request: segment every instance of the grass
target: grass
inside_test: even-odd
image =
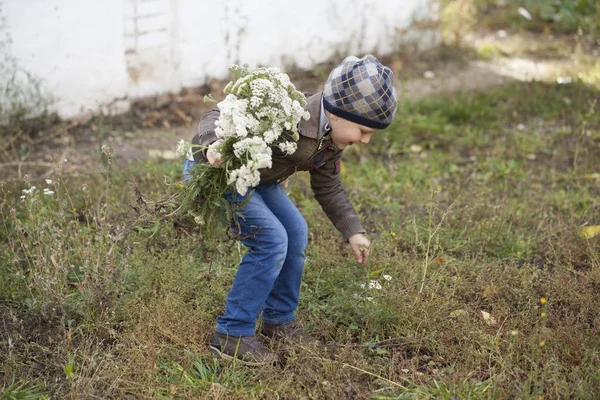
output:
[[[0,398],[200,398],[520,398],[595,398],[600,391],[600,327],[598,293],[600,285],[600,236],[584,239],[578,233],[583,226],[600,225],[600,170],[600,117],[597,91],[578,82],[568,85],[520,83],[482,93],[430,98],[402,104],[392,127],[374,136],[371,145],[348,150],[341,177],[374,245],[369,268],[360,267],[312,197],[306,174],[290,179],[286,188],[310,224],[310,242],[298,318],[328,346],[286,349],[285,365],[258,369],[213,359],[205,348],[244,250],[221,234],[206,237],[190,221],[157,219],[152,213],[152,204],[135,195],[135,186],[148,198],[159,199],[170,194],[162,176],[180,180],[179,162],[151,161],[122,169],[113,164],[109,152],[98,158],[98,172],[86,176],[57,173],[50,185],[41,180],[2,183],[0,240],[0,311],[3,333],[0,339]],[[21,201],[22,190],[37,185],[38,191]],[[371,280],[379,282],[381,289],[367,289]],[[43,188],[53,189],[55,195],[42,195]]]
[[[535,32],[552,32],[556,34],[576,34],[580,32],[597,36],[600,25],[600,9],[595,1],[581,0],[564,1],[560,0],[544,0],[540,1],[524,0],[511,0],[500,6],[498,2],[486,0],[473,0],[480,10],[480,23],[494,29],[502,29],[523,30]],[[528,10],[533,18],[529,19],[519,17],[517,11],[520,6]]]

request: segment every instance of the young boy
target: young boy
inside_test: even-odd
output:
[[[302,328],[295,322],[295,310],[298,303],[308,235],[307,223],[279,184],[297,171],[309,171],[314,194],[327,216],[351,247],[359,263],[366,265],[369,254],[369,240],[364,236],[365,232],[341,185],[339,177],[341,157],[345,147],[358,143],[367,144],[375,132],[388,126],[393,120],[397,107],[392,71],[370,54],[360,59],[350,56],[333,69],[325,83],[323,91],[308,97],[306,107],[310,114],[309,120],[302,120],[298,126],[299,136],[296,152],[291,155],[279,155],[274,151],[272,168],[261,170],[261,182],[254,190],[248,202],[241,211],[244,217],[238,220],[242,242],[248,249],[240,264],[227,300],[224,315],[217,318],[217,325],[209,349],[212,353],[227,358],[236,358],[250,365],[277,363],[277,355],[262,345],[255,336],[255,320],[260,314],[263,322],[261,333],[270,338],[300,340],[303,336]],[[192,143],[207,146],[216,141],[215,122],[219,117],[219,110],[210,110],[202,118]],[[218,168],[222,162],[209,153],[199,151],[194,154],[195,162],[207,162]],[[241,202],[245,197],[238,196],[234,199],[229,196],[230,201]]]

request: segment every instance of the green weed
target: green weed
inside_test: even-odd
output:
[[[15,382],[7,386],[3,386],[0,390],[0,400],[40,400],[51,399],[42,389],[39,385],[32,384],[28,382]]]

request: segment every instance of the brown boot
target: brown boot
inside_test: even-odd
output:
[[[295,321],[291,321],[283,324],[271,324],[263,323],[261,333],[265,336],[271,339],[281,339],[296,343],[300,343],[301,342],[306,344],[316,342],[316,340],[305,332],[301,325]]]
[[[235,358],[246,365],[253,366],[259,366],[273,364],[279,362],[279,357],[261,344],[255,336],[232,336],[224,334],[215,331],[208,349],[214,355],[230,360]]]

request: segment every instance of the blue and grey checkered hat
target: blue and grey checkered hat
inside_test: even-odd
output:
[[[347,120],[376,129],[384,129],[392,122],[397,108],[396,92],[393,83],[393,73],[390,68],[383,66],[373,55],[367,55],[361,59],[353,56],[348,57],[340,64],[332,70],[325,84],[323,92],[323,104],[325,109],[335,115]]]

